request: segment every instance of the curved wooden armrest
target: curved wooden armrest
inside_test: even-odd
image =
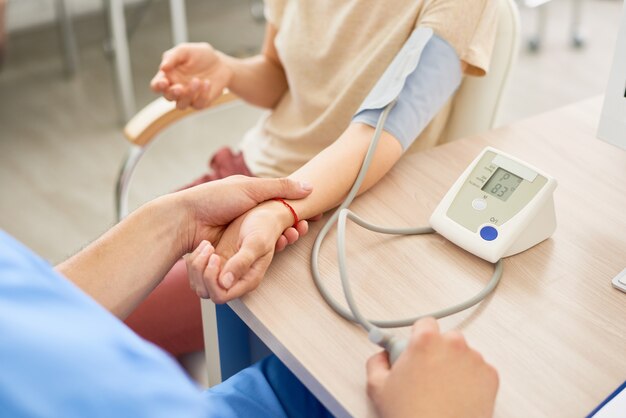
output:
[[[190,114],[198,112],[192,108],[184,110],[177,110],[175,102],[170,102],[162,97],[153,101],[137,113],[124,127],[124,135],[132,144],[142,147],[150,143],[157,134],[171,124]],[[234,101],[238,97],[226,89],[223,94],[214,101],[207,109],[214,109],[219,106]]]

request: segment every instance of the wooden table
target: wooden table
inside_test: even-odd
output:
[[[434,208],[463,170],[485,146],[490,145],[519,158],[554,176],[558,181],[555,199],[558,227],[552,238],[525,252],[505,260],[503,278],[495,293],[478,307],[441,321],[442,330],[459,329],[499,372],[501,383],[496,406],[497,417],[573,417],[587,414],[626,379],[626,295],[611,286],[611,279],[626,266],[626,152],[594,138],[602,102],[595,98],[528,119],[494,131],[407,156],[375,187],[352,204],[353,210],[374,223],[398,226],[425,226]],[[313,283],[309,268],[310,247],[322,224],[318,221],[304,240],[277,256],[262,285],[256,291],[230,305],[236,312],[336,416],[371,417],[375,414],[365,392],[365,361],[379,349],[367,341],[365,332],[340,318],[324,304]],[[481,288],[491,276],[492,266],[436,235],[403,238],[380,236],[351,225],[348,230],[349,244],[348,258],[353,287],[360,305],[368,317],[397,318],[431,311],[465,299]],[[335,234],[331,234],[322,249],[321,269],[328,286],[337,298],[341,298],[335,251]]]

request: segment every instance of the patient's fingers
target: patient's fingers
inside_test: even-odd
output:
[[[288,242],[288,244],[292,244],[296,242],[299,238],[299,234],[295,227],[289,227],[283,232],[283,236],[285,236]]]
[[[192,106],[196,109],[200,110],[205,108],[209,106],[210,102],[210,91],[211,85],[209,80],[202,80],[199,92],[196,99],[192,102]]]
[[[223,89],[218,88],[217,89],[215,85],[211,84],[210,89],[208,94],[209,100],[209,102],[213,102],[215,100],[223,94]]]
[[[187,86],[181,86],[180,94],[176,94],[176,91],[180,91],[177,89],[175,89],[175,95],[177,95],[176,106],[178,110],[183,110],[190,106],[191,102],[195,95],[199,86],[197,78],[195,84],[192,80]],[[175,87],[179,85],[175,85]]]
[[[159,68],[164,71],[169,71],[173,69],[177,66],[186,62],[189,58],[189,48],[185,45],[179,45],[164,52],[162,56],[162,60]]]
[[[221,287],[218,282],[218,278],[222,263],[222,258],[216,253],[212,254],[204,271],[203,280],[213,302],[219,304],[227,302],[226,290]]]
[[[285,235],[281,235],[276,243],[275,250],[277,252],[279,252],[285,249],[289,244],[287,238],[286,239]]]
[[[308,221],[317,221],[321,219],[322,219],[322,218],[324,214],[325,213],[321,213],[319,214],[314,216],[308,219]]]
[[[175,84],[175,85],[168,87],[163,93],[163,95],[167,100],[172,101],[176,101],[178,98],[182,90],[182,86],[179,84]]]
[[[207,241],[202,241],[196,249],[185,257],[190,285],[190,286],[200,298],[205,298],[209,297],[209,292],[203,279],[204,272],[210,257],[215,251],[212,245]]]
[[[256,289],[260,283],[272,260],[271,254],[268,254],[255,261],[247,272],[233,284],[231,288],[227,290],[226,301],[229,301],[240,297]]]
[[[150,86],[153,91],[157,93],[161,93],[165,91],[170,85],[169,79],[168,79],[163,71],[158,71],[151,81]]]
[[[306,220],[300,220],[296,226],[296,229],[299,235],[299,237],[301,237],[305,236],[308,232],[308,221]]]
[[[201,92],[202,83],[201,83],[199,79],[194,77],[188,85],[189,106],[191,106],[194,101],[198,98],[198,96]]]
[[[266,271],[272,259],[273,253],[271,249],[266,249],[262,241],[255,237],[247,236],[243,241],[240,248],[222,267],[217,280],[213,280],[214,276],[212,273],[209,279],[205,273],[205,279],[211,280],[208,284],[211,297],[215,303],[224,303],[237,298],[253,290],[258,286]]]
[[[219,276],[219,284],[225,289],[230,289],[238,279],[244,276],[251,268],[254,263],[262,257],[271,252],[265,246],[262,240],[254,236],[246,236],[243,240],[239,249],[225,264]]]
[[[291,227],[286,229],[278,240],[275,247],[275,251],[279,252],[285,249],[289,245],[293,244],[300,238],[304,236],[308,233],[308,223],[305,219],[298,222],[295,228]]]

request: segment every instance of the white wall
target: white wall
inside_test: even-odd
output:
[[[6,18],[7,28],[8,32],[49,23],[55,21],[55,3],[60,0],[8,0],[7,14]],[[82,14],[91,13],[101,10],[103,5],[103,0],[63,0],[73,16],[77,16]],[[124,0],[125,4],[137,3],[142,0]]]

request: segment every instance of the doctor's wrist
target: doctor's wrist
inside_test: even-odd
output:
[[[203,240],[207,240],[212,243],[217,242],[223,232],[224,228],[205,224],[201,218],[198,208],[198,200],[193,193],[174,193],[159,197],[153,203],[159,207],[162,222],[169,224],[172,232],[170,237],[174,242],[177,254],[179,258],[188,253],[192,252],[199,244]]]
[[[189,225],[189,212],[183,203],[174,195],[165,195],[148,202],[136,210],[137,214],[143,221],[146,226],[146,230],[144,234],[153,241],[158,242],[161,247],[168,249],[167,253],[176,259],[180,258],[187,253],[191,235]]]

